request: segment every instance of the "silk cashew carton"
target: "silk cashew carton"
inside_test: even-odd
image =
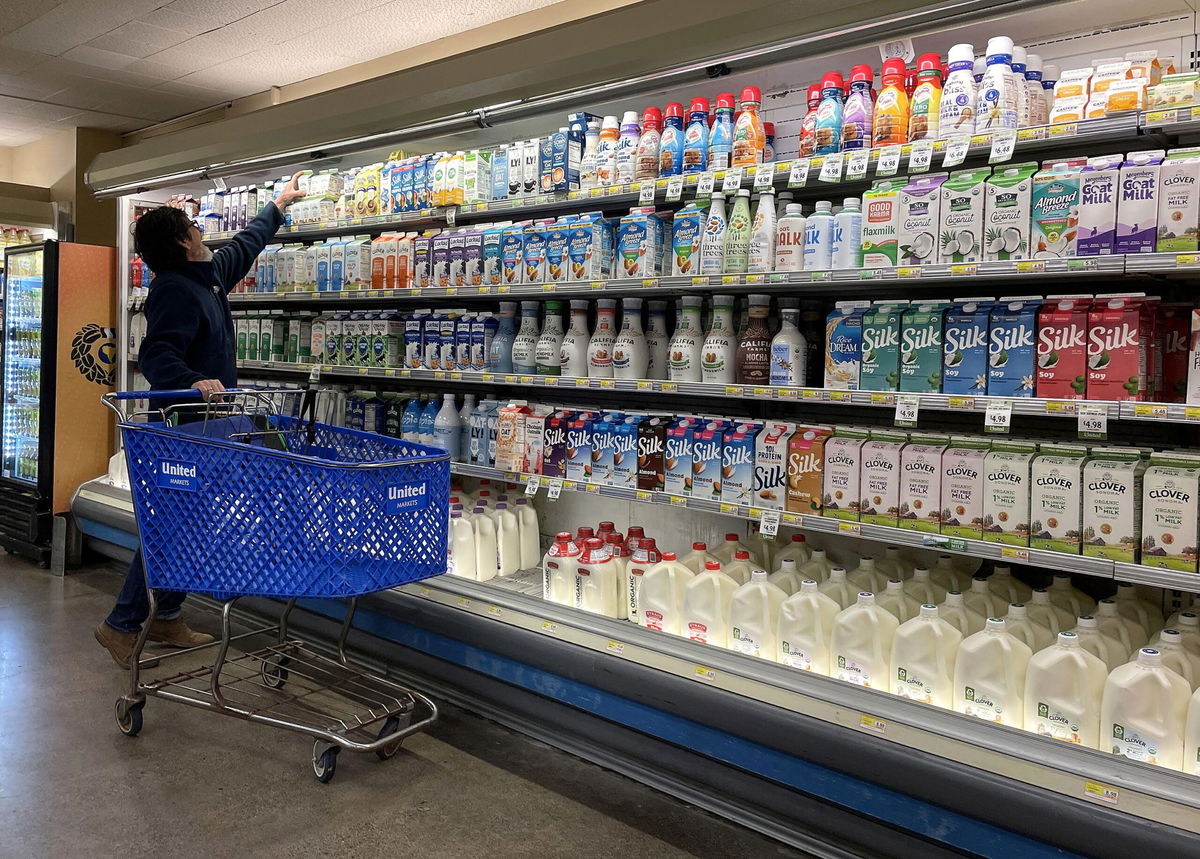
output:
[[[798,427],[787,440],[787,488],[786,509],[792,513],[815,515],[822,515],[822,504],[825,450],[825,445],[834,430],[828,427],[802,427]]]
[[[954,437],[943,453],[941,464],[942,470],[940,533],[946,536],[977,539],[982,537],[984,489],[984,461],[991,444],[986,439]]]
[[[907,441],[907,435],[902,433],[882,432],[872,432],[869,440],[864,443],[861,449],[860,484],[861,499],[859,508],[861,522],[897,527],[899,515],[900,464],[902,451]]]
[[[1031,462],[1037,451],[1036,443],[994,442],[984,461],[983,540],[991,542],[1028,547],[1030,535],[1030,502]]]
[[[985,181],[992,171],[987,167],[953,172],[941,187],[941,218],[938,248],[938,262],[949,264],[979,262],[983,257],[983,245],[985,218]]]
[[[1092,457],[1083,467],[1083,555],[1136,564],[1138,557],[1142,499],[1142,476],[1146,466],[1141,450],[1131,448],[1098,448],[1092,450]]]
[[[860,517],[860,472],[862,448],[869,436],[869,430],[853,428],[838,428],[833,436],[825,441],[825,457],[823,481],[822,515],[833,518],[858,521]]]
[[[1036,161],[1005,166],[997,170],[986,182],[984,225],[983,230],[984,260],[1030,259],[1030,232],[1032,197],[1032,178],[1039,168]]]
[[[899,475],[898,510],[898,528],[938,534],[940,528],[940,505],[942,478],[942,458],[950,439],[943,435],[912,435],[901,452]]]
[[[1081,544],[1082,520],[1083,469],[1087,456],[1087,448],[1080,445],[1043,444],[1031,463],[1030,496],[1030,548],[1079,555]]]
[[[900,369],[900,332],[902,315],[908,307],[907,301],[884,301],[874,303],[869,310],[862,315],[861,330],[861,355],[859,375],[859,389],[877,391],[895,391],[899,389]]]
[[[1142,520],[1141,565],[1197,573],[1198,542],[1198,519],[1200,515],[1197,499],[1200,492],[1200,456],[1169,451],[1152,454],[1142,480]]]

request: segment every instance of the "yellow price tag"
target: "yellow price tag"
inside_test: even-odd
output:
[[[669,496],[670,500],[670,504],[678,506],[686,506],[688,502],[687,497],[676,495]]]
[[[618,655],[623,653],[624,647],[624,643],[613,640],[608,640],[606,647],[608,651]]]
[[[636,499],[639,501],[650,501],[652,498],[652,494],[650,491],[640,490],[636,490]]]
[[[774,398],[774,389],[767,387],[753,387],[753,396],[765,398]]]
[[[922,269],[920,266],[902,266],[896,268],[896,274],[897,278],[914,278],[921,277]]]
[[[591,290],[602,290],[606,288],[606,281],[591,281]]]
[[[1145,123],[1149,125],[1176,122],[1178,118],[1178,112],[1175,110],[1164,110],[1162,111],[1152,111],[1146,114]]]
[[[1189,421],[1200,421],[1200,407],[1191,406],[1187,406],[1184,410],[1185,419]]]
[[[1166,404],[1148,403],[1135,403],[1134,408],[1134,413],[1135,417],[1148,418],[1165,418],[1168,413],[1168,407]]]
[[[798,393],[795,389],[785,388],[781,388],[777,390],[776,395],[778,399],[792,400],[796,399]]]
[[[803,389],[801,392],[802,399],[823,399],[824,391],[815,389]]]
[[[742,396],[744,393],[744,389],[739,386],[725,386],[724,392],[728,396]]]
[[[543,384],[547,386],[557,386],[559,381],[559,377],[555,376],[544,376],[543,379]]]
[[[1065,123],[1048,127],[1050,137],[1072,136],[1078,133],[1078,127],[1077,123]]]
[[[659,389],[664,392],[678,392],[678,384],[673,382],[662,382]]]
[[[855,534],[861,534],[861,524],[857,522],[842,521],[838,523],[838,528],[839,532]]]
[[[724,275],[722,278],[722,284],[727,285],[734,285],[742,283],[742,275]]]
[[[832,401],[839,402],[852,402],[852,392],[848,391],[830,391],[829,396]]]
[[[716,671],[709,667],[698,665],[694,666],[694,678],[711,683],[716,681]]]
[[[1025,548],[1014,547],[1010,546],[1001,546],[1001,557],[1026,562],[1029,560],[1029,550]]]
[[[654,390],[654,383],[651,381],[643,380],[639,380],[636,384],[637,390]]]
[[[975,406],[975,399],[972,397],[956,396],[949,396],[948,403],[949,408],[959,410],[974,410]]]
[[[1185,253],[1183,254],[1177,254],[1176,261],[1177,266],[1188,266],[1195,265],[1200,262],[1200,254],[1190,253]]]
[[[534,376],[524,375],[520,377],[520,383],[523,385],[529,385],[533,384]]]
[[[737,513],[739,509],[737,504],[721,503],[719,508],[722,513]]]
[[[368,367],[360,367],[356,369],[358,375],[363,376],[368,374]]]
[[[601,388],[610,389],[615,387],[615,381],[611,379],[603,379],[599,380]]]
[[[563,486],[564,490],[573,491],[577,489],[578,483],[575,481],[564,481]]]
[[[801,514],[789,513],[784,512],[781,517],[783,522],[792,525],[801,525],[803,522],[803,517]]]
[[[589,379],[585,378],[576,378],[575,383],[576,387],[587,387],[589,384]]]
[[[1046,268],[1045,260],[1021,260],[1016,262],[1016,269],[1017,273],[1033,273],[1044,272]]]
[[[1077,406],[1074,401],[1050,400],[1045,403],[1045,412],[1048,414],[1075,414],[1077,410]]]
[[[642,281],[642,286],[645,288],[653,288],[659,285],[659,278],[643,278]]]
[[[951,276],[976,275],[978,267],[977,264],[971,263],[951,264]]]
[[[745,284],[754,284],[763,283],[765,279],[765,274],[747,274],[745,277]]]
[[[871,393],[871,403],[877,405],[887,405],[894,404],[895,400],[895,394],[892,393],[876,392]]]
[[[885,720],[866,714],[861,714],[859,722],[859,727],[864,730],[881,735],[886,734],[887,724]]]
[[[1093,781],[1087,779],[1084,786],[1084,793],[1085,797],[1112,805],[1117,805],[1119,801],[1119,790],[1114,787]]]
[[[446,378],[446,371],[436,370],[433,374],[433,378],[441,380]]]
[[[551,283],[541,283],[541,291],[546,292],[551,292],[555,291],[555,284]]]
[[[586,492],[594,494],[600,494],[602,486],[598,484],[588,483],[586,486]]]

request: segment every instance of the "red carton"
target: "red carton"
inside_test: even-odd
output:
[[[1087,397],[1094,400],[1146,400],[1148,395],[1148,354],[1153,335],[1153,320],[1144,294],[1097,295],[1088,316],[1087,381]]]
[[[1082,399],[1086,396],[1088,371],[1087,352],[1088,318],[1092,300],[1091,296],[1049,296],[1039,310],[1036,363],[1036,396],[1040,398],[1063,399]]]
[[[1185,402],[1189,364],[1190,329],[1192,312],[1190,304],[1178,303],[1160,305],[1159,327],[1163,334],[1162,366],[1163,376],[1162,400],[1169,402]]]

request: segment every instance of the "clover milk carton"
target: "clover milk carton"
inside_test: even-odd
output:
[[[899,195],[898,256],[897,265],[917,265],[936,262],[938,258],[937,248],[940,229],[942,196],[941,189],[948,176],[945,172],[912,176]]]
[[[1196,500],[1200,491],[1200,456],[1169,451],[1152,454],[1142,479],[1143,508],[1142,515],[1141,564],[1147,566],[1197,573],[1199,507]]]
[[[899,390],[903,392],[926,392],[937,393],[941,392],[943,356],[943,328],[945,311],[950,307],[949,303],[936,301],[912,305],[903,313],[900,334],[900,367]]]
[[[1113,251],[1118,254],[1131,254],[1155,251],[1158,219],[1158,187],[1160,166],[1165,154],[1164,149],[1129,153],[1119,172],[1119,188],[1117,204],[1117,221]]]
[[[984,463],[990,444],[987,440],[967,437],[953,437],[943,453],[941,464],[942,470],[940,532],[944,536],[978,539],[982,537],[984,488]]]
[[[1032,458],[1030,472],[1030,548],[1079,555],[1081,545],[1083,498],[1083,469],[1087,456],[1087,448],[1081,445],[1057,444],[1042,444],[1039,453]]]
[[[1158,219],[1156,251],[1169,253],[1192,252],[1200,249],[1200,148],[1170,151],[1159,168],[1158,191]]]
[[[898,509],[898,528],[938,534],[940,527],[940,506],[942,475],[942,457],[949,441],[949,437],[942,435],[911,435],[908,443],[901,451],[899,474]]]
[[[766,422],[757,436],[755,446],[753,498],[750,503],[754,506],[765,509],[784,510],[786,503],[788,476],[788,443],[796,428],[793,423],[771,420]]]
[[[1032,258],[1040,259],[1073,257],[1077,255],[1077,227],[1080,197],[1080,170],[1086,162],[1081,159],[1044,162],[1043,169],[1034,175],[1032,182],[1031,223],[1031,236]]]
[[[1144,293],[1096,295],[1088,314],[1087,369],[1087,394],[1090,399],[1123,400],[1147,400],[1149,380],[1148,367],[1150,363],[1147,344],[1152,335],[1153,323]]]
[[[1030,502],[1031,462],[1038,448],[1034,443],[994,442],[984,461],[983,540],[991,542],[1028,547],[1030,535]]]
[[[860,518],[863,522],[896,527],[899,515],[899,475],[902,451],[908,441],[907,434],[896,432],[872,431],[871,436],[861,447],[860,484]]]
[[[862,317],[871,305],[863,301],[836,302],[834,311],[827,317],[825,331],[825,359],[824,388],[832,390],[858,390],[860,379],[862,336]]]
[[[861,352],[859,390],[892,391],[898,390],[900,374],[900,331],[902,314],[908,307],[908,301],[883,301],[874,303],[862,316],[861,331]]]
[[[1084,399],[1087,391],[1087,350],[1088,318],[1092,296],[1049,296],[1037,312],[1037,338],[1035,395],[1040,398],[1061,399]]]
[[[996,170],[986,182],[983,239],[985,260],[1030,259],[1030,232],[1032,197],[1032,178],[1039,168],[1036,162],[1008,165]]]
[[[942,393],[973,396],[985,394],[987,389],[990,314],[995,303],[989,298],[957,298],[946,311],[943,332],[943,350]]]
[[[830,427],[800,426],[787,438],[786,495],[786,509],[792,513],[815,515],[822,515],[823,480],[825,444],[833,431]]]
[[[953,172],[941,187],[941,216],[938,246],[938,261],[942,263],[966,263],[977,262],[983,258],[983,248],[985,205],[985,180],[989,177],[991,170],[985,167]]]
[[[1115,253],[1115,246],[1119,176],[1119,166],[1122,160],[1119,155],[1089,158],[1080,176],[1080,198],[1078,212],[1078,233],[1076,249],[1078,256],[1101,256]]]
[[[825,456],[821,516],[859,521],[861,496],[860,471],[862,448],[869,436],[869,431],[848,427],[837,429],[833,436],[825,440],[824,450]]]
[[[1142,500],[1142,477],[1146,464],[1141,451],[1129,448],[1098,448],[1092,450],[1092,458],[1087,461],[1083,470],[1083,521],[1082,542],[1084,555],[1131,563],[1137,563]]]
[[[1034,397],[1035,341],[1038,312],[1042,303],[1041,297],[1020,297],[1001,297],[991,312],[989,323],[988,372],[988,395],[1004,397]]]

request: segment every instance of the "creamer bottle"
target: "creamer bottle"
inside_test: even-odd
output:
[[[770,372],[769,381],[770,385],[791,386],[805,386],[808,344],[799,329],[799,299],[779,298],[781,321],[780,329],[771,341],[770,350]]]
[[[939,54],[929,53],[918,58],[917,75],[918,83],[910,102],[909,139],[913,141],[920,140],[934,140],[938,138],[938,126],[942,87],[941,59]]]
[[[807,220],[802,213],[802,205],[793,203],[786,205],[785,215],[777,222],[776,251],[774,267],[776,271],[799,271],[804,269],[805,261],[805,241]]]
[[[1025,602],[1032,596],[1032,589],[1018,580],[1013,576],[1011,567],[1004,565],[998,565],[994,567],[992,575],[987,578],[988,588],[1007,602]]]
[[[940,136],[948,138],[958,135],[970,135],[974,132],[977,95],[975,78],[973,74],[974,50],[972,45],[963,43],[952,46],[948,54],[948,64],[949,74],[944,84],[940,101],[938,127]]]
[[[744,188],[737,191],[729,216],[724,239],[722,273],[727,274],[747,273],[748,268],[752,223],[750,211],[750,189]],[[702,243],[702,272],[704,268]]]
[[[520,569],[525,570],[535,569],[538,565],[540,556],[540,531],[538,517],[536,511],[526,498],[518,498],[515,503],[516,507],[515,512],[518,522],[520,537]]]
[[[779,655],[778,632],[781,606],[787,597],[783,590],[770,583],[766,571],[757,569],[752,571],[750,581],[737,589],[732,596],[730,616],[731,634],[730,647],[744,654],[774,661]]]
[[[733,594],[739,588],[739,583],[723,572],[718,562],[709,561],[704,571],[690,580],[685,588],[682,617],[682,634],[692,640],[726,648],[730,646],[730,614]]]
[[[664,125],[660,141],[659,176],[668,177],[681,174],[683,167],[684,136],[683,119],[683,106],[679,103],[671,102],[665,107]]]
[[[894,615],[901,624],[917,616],[920,609],[920,604],[904,592],[903,582],[898,579],[890,579],[886,584],[882,593],[878,594],[877,604]]]
[[[562,340],[560,362],[560,374],[564,376],[588,378],[588,368],[589,334],[587,330],[588,304],[587,300],[571,300],[570,305],[570,324]]]
[[[719,93],[716,99],[714,122],[709,135],[708,156],[708,170],[715,171],[725,170],[729,167],[732,151],[735,101],[732,93]]]
[[[858,567],[848,575],[848,579],[862,591],[866,591],[877,594],[882,593],[887,584],[887,576],[876,568],[874,558],[869,556],[863,556],[860,560]]]
[[[844,198],[842,212],[834,216],[834,225],[831,242],[832,246],[831,256],[832,268],[841,270],[856,269],[862,266],[861,238],[862,216],[859,198]]]
[[[740,585],[749,583],[752,571],[757,566],[752,560],[749,551],[743,548],[737,550],[730,561],[722,564],[722,570]]]
[[[619,584],[617,573],[609,547],[599,538],[591,538],[586,541],[576,567],[575,590],[575,607],[587,611],[609,617],[618,617],[620,613]]]
[[[535,372],[539,374],[558,376],[561,371],[562,340],[565,334],[562,322],[562,301],[552,300],[545,303],[545,321],[535,349]]]
[[[779,648],[777,660],[791,667],[828,676],[831,670],[830,645],[833,624],[842,607],[835,600],[820,592],[817,582],[810,579],[801,582],[798,590],[781,604],[778,636]]]
[[[1186,680],[1162,664],[1162,654],[1156,648],[1141,648],[1137,660],[1117,668],[1110,673],[1105,684],[1101,706],[1099,748],[1139,761],[1178,770],[1183,768],[1184,734],[1191,694]]]
[[[816,121],[821,99],[821,84],[815,84],[808,87],[807,98],[807,111],[802,121],[799,137],[798,150],[798,157],[809,157],[814,154],[816,146]]]
[[[498,503],[495,512],[498,564],[498,573],[502,576],[507,576],[517,572],[521,569],[521,547],[519,525],[516,515],[509,509],[507,503]]]
[[[874,75],[870,65],[856,65],[851,69],[849,94],[846,99],[843,112],[842,146],[844,150],[870,148],[872,139],[873,91]]]
[[[829,578],[834,567],[833,563],[829,559],[824,549],[814,548],[811,552],[809,559],[801,564],[800,571],[804,577],[823,582]]]
[[[1021,46],[1013,46],[1011,70],[1013,74],[1014,104],[1017,116],[1017,127],[1022,128],[1030,125],[1029,116],[1030,87],[1026,75],[1026,68],[1027,56],[1025,48]]]
[[[683,173],[688,174],[704,172],[708,169],[708,147],[709,125],[708,120],[709,102],[703,98],[694,98],[691,103],[688,110],[687,126],[684,134],[683,157]]]
[[[962,593],[956,590],[947,592],[946,596],[939,605],[939,615],[962,633],[964,637],[980,631],[984,629],[986,620],[984,616],[966,604]]]
[[[1048,122],[1049,111],[1054,107],[1054,94],[1055,86],[1060,78],[1061,71],[1058,65],[1046,63],[1043,67],[1041,84],[1043,91],[1043,98],[1047,117],[1046,122]]]
[[[666,328],[666,315],[667,301],[649,301],[649,322],[645,333],[645,337],[648,354],[648,361],[645,378],[652,379],[667,379],[669,335]]]
[[[615,379],[645,379],[649,357],[649,352],[642,326],[642,300],[638,298],[626,298],[622,300],[623,308],[623,318],[622,327],[614,342],[613,351],[613,374]]]
[[[721,274],[723,270],[725,247],[725,239],[728,225],[725,210],[725,200],[723,195],[718,192],[712,195],[709,211],[705,222],[700,251],[700,274],[710,275]]]
[[[1101,703],[1108,672],[1105,662],[1081,647],[1077,634],[1071,632],[1060,632],[1054,645],[1035,653],[1028,664],[1024,700],[1024,728],[1031,732],[1091,748],[1098,748]]]
[[[1053,577],[1048,593],[1052,602],[1075,617],[1092,614],[1096,609],[1096,603],[1092,598],[1072,585],[1070,575],[1065,573],[1056,573]]]
[[[620,138],[620,127],[616,116],[605,116],[599,134],[596,165],[596,187],[602,187],[617,183],[616,172],[616,160],[618,145]]]
[[[499,573],[498,541],[495,522],[488,513],[487,508],[477,506],[473,512],[472,524],[475,530],[476,566],[477,581],[487,581],[496,577]]]
[[[939,617],[938,608],[931,604],[920,605],[917,616],[900,624],[894,636],[890,661],[891,673],[890,691],[899,696],[950,709],[953,705],[954,671],[958,650],[963,637],[961,632],[951,624]]]
[[[487,365],[487,370],[491,372],[508,373],[513,372],[512,353],[516,335],[515,314],[517,306],[516,302],[500,302],[499,326],[488,348]],[[536,304],[532,303],[534,307],[534,323],[536,327]]]
[[[738,167],[752,166],[763,162],[765,146],[765,131],[759,111],[761,104],[761,92],[757,87],[749,86],[743,89],[741,95],[741,109],[737,116],[733,130],[731,166]]]
[[[466,519],[461,511],[456,510],[451,513],[449,530],[447,560],[447,573],[453,575],[470,579],[477,579],[476,555],[474,529],[470,521]]]
[[[777,570],[770,575],[768,580],[786,592],[790,596],[798,592],[803,578],[799,572],[799,566],[794,558],[785,558]]]
[[[889,686],[891,650],[899,623],[893,615],[876,604],[875,594],[868,592],[860,592],[854,605],[842,610],[834,619],[831,636],[831,676],[856,685],[887,690]]]
[[[1120,640],[1102,630],[1095,616],[1085,615],[1078,618],[1074,631],[1081,647],[1103,661],[1109,671],[1113,670],[1128,661],[1129,652],[1124,649]]]
[[[712,315],[710,328],[704,340],[701,352],[702,380],[707,383],[729,384],[735,382],[735,333],[733,323],[733,310],[734,298],[730,295],[715,295],[713,299]]]
[[[844,96],[842,75],[837,72],[827,72],[823,77],[821,85],[821,98],[817,111],[815,122],[815,155],[823,155],[834,154],[841,151],[843,128],[843,102]]]
[[[814,213],[807,218],[805,241],[805,255],[804,270],[822,270],[832,268],[834,215],[830,201],[816,201]]]
[[[1035,653],[1046,647],[1051,646],[1054,642],[1054,635],[1048,627],[1037,622],[1027,614],[1026,606],[1022,603],[1012,603],[1008,607],[1005,617],[1008,631],[1021,640]]]
[[[701,382],[701,345],[705,334],[701,329],[701,307],[703,300],[700,296],[684,296],[681,300],[680,322],[671,338],[668,347],[668,365],[667,378],[672,381]]]
[[[1048,110],[1046,100],[1046,94],[1043,88],[1043,62],[1041,56],[1028,52],[1025,73],[1027,84],[1028,116],[1027,125],[1032,126],[1046,125],[1048,121]]]
[[[875,103],[872,121],[873,147],[878,147],[903,144],[907,142],[910,112],[908,95],[905,89],[905,61],[901,58],[890,58],[883,63],[881,78],[882,88]]]
[[[640,135],[640,129],[636,111],[626,111],[623,116],[614,158],[615,164],[614,184],[625,184],[633,181],[636,170],[637,152]]]
[[[987,620],[985,629],[964,639],[960,645],[955,668],[954,691],[954,709],[967,715],[1018,728],[1023,727],[1025,682],[1028,663],[1032,655],[1031,648],[1006,631],[1006,620],[992,616]]]
[[[1076,617],[1069,612],[1056,605],[1051,601],[1049,592],[1044,589],[1034,590],[1030,599],[1026,604],[1027,612],[1030,618],[1048,628],[1055,637],[1060,632],[1072,629],[1076,623]]]
[[[982,133],[999,128],[1016,129],[1017,122],[1015,83],[1011,66],[1013,47],[1012,39],[1004,36],[990,38],[987,46],[986,69],[977,89],[975,133]]]
[[[659,162],[662,131],[662,116],[658,107],[649,107],[644,111],[640,136],[637,144],[634,180],[656,179],[659,174]]]
[[[598,165],[600,134],[600,123],[593,120],[588,122],[585,134],[585,144],[580,163],[580,190],[589,190],[598,186]]]
[[[589,378],[613,378],[612,354],[616,337],[615,318],[616,299],[599,299],[597,303],[595,328],[588,343],[587,352],[587,374]]]
[[[679,562],[675,553],[662,553],[662,560],[643,574],[639,598],[639,622],[644,627],[678,635],[682,635],[682,612],[686,586],[696,573]]]
[[[765,273],[774,270],[777,235],[775,200],[773,191],[767,189],[761,194],[752,224],[747,271],[751,273]]]
[[[625,615],[631,622],[640,623],[640,598],[642,581],[646,572],[662,561],[663,556],[658,550],[654,539],[642,537],[638,540],[626,565],[624,588]]]
[[[574,600],[574,591],[575,569],[580,551],[570,532],[559,532],[545,555],[542,562],[543,576],[543,599],[559,604],[572,605]]]
[[[820,592],[834,600],[842,610],[855,604],[859,590],[847,577],[847,571],[841,567],[831,567],[827,576],[819,585]],[[808,575],[805,569],[808,565],[802,568],[802,573]]]
[[[745,316],[748,320],[746,327],[739,336],[735,357],[737,368],[736,377],[737,383],[756,385],[769,384],[771,364],[771,336],[767,320],[769,314],[771,298],[767,295],[751,295],[747,312]]]
[[[1163,621],[1161,611],[1153,604],[1140,599],[1137,594],[1137,587],[1130,583],[1121,582],[1117,586],[1117,591],[1114,599],[1121,614],[1127,618],[1138,622],[1144,630],[1148,641],[1163,628]]]
[[[539,304],[534,301],[522,301],[521,306],[521,319],[520,326],[512,342],[511,357],[512,372],[530,374],[537,372],[536,352],[540,336],[538,317]]]

